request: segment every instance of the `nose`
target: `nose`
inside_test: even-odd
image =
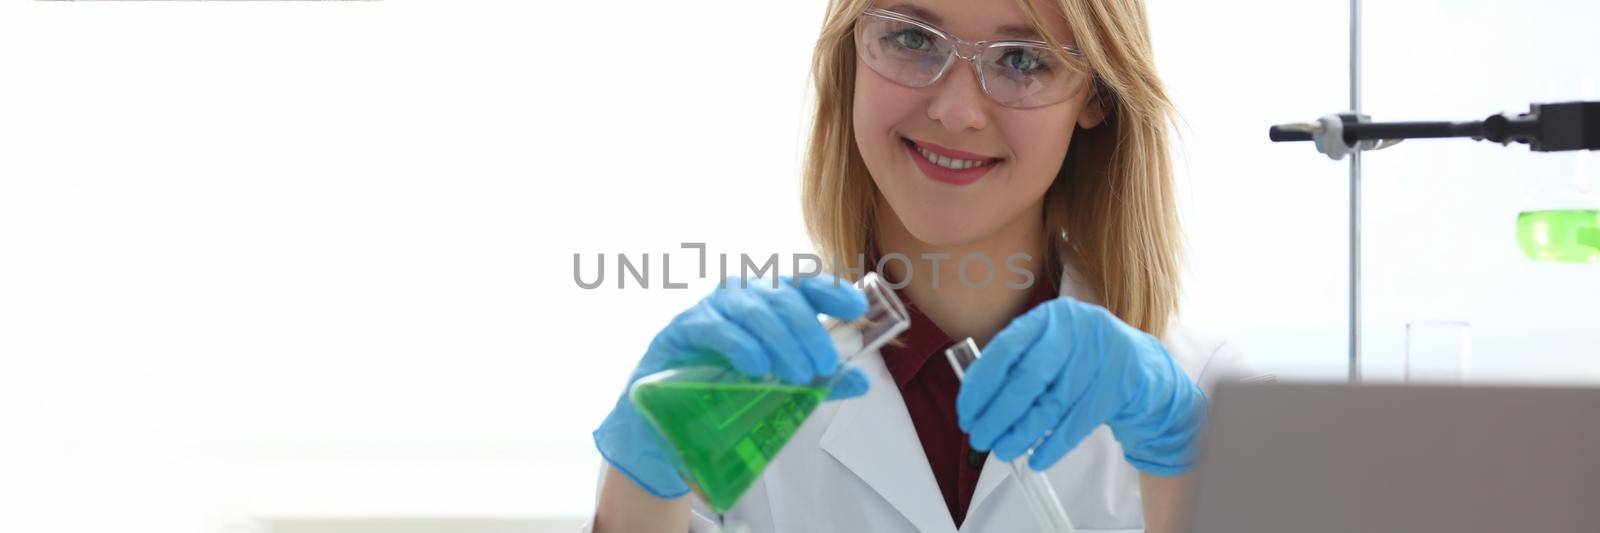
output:
[[[982,92],[981,84],[969,60],[957,59],[950,69],[935,87],[935,93],[927,108],[927,114],[929,118],[940,123],[950,132],[958,132],[969,129],[980,130],[986,126],[987,118],[987,98]]]

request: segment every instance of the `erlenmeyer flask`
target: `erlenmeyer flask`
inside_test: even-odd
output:
[[[1564,179],[1547,179],[1527,202],[1527,207],[1518,215],[1517,224],[1518,243],[1524,254],[1531,259],[1542,261],[1574,263],[1600,262],[1600,196],[1597,196],[1591,181],[1600,168],[1588,152],[1573,154],[1574,159],[1572,176]]]
[[[844,368],[834,375],[820,377],[807,385],[785,383],[774,377],[750,378],[731,369],[721,355],[707,352],[687,365],[652,374],[638,380],[630,390],[630,399],[664,439],[677,467],[695,493],[716,513],[726,513],[753,483],[809,415],[829,394],[835,381],[843,375]],[[867,297],[869,309],[861,319],[846,322],[830,318],[823,320],[842,362],[875,349],[909,327],[909,317],[901,301],[876,273],[869,273],[855,284]]]

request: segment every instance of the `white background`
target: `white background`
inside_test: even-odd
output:
[[[0,428],[0,531],[220,531],[262,516],[576,517],[589,511],[598,459],[588,441],[653,332],[711,288],[680,241],[705,242],[712,255],[808,253],[797,200],[811,45],[822,18],[821,2],[557,3],[515,1],[249,2],[38,2],[0,1]],[[1301,378],[1342,379],[1345,367],[1346,169],[1303,144],[1268,144],[1269,124],[1309,120],[1347,107],[1347,3],[1240,0],[1207,3],[1151,0],[1150,13],[1160,67],[1186,119],[1179,177],[1191,252],[1184,320],[1239,344],[1261,369]],[[1444,318],[1472,321],[1475,372],[1485,379],[1600,382],[1599,267],[1529,264],[1514,247],[1513,218],[1538,178],[1573,173],[1574,158],[1458,140],[1411,142],[1367,156],[1367,348],[1375,376],[1396,369],[1406,320]],[[1520,3],[1411,1],[1368,6],[1368,111],[1380,120],[1474,119],[1594,90],[1600,6],[1575,0]],[[610,270],[618,253],[652,258],[651,289],[606,287],[581,291],[573,280],[573,254],[606,254]],[[669,251],[683,291],[660,289],[660,260]]]

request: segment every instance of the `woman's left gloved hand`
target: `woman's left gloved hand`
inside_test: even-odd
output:
[[[1029,467],[1042,471],[1056,462],[1102,423],[1108,425],[1124,450],[1126,459],[1137,469],[1154,475],[1180,475],[1192,469],[1209,401],[1171,357],[1158,339],[1119,320],[1105,308],[1062,297],[1039,305],[1001,329],[967,371],[957,398],[958,425],[969,434],[974,449],[989,450],[1008,462],[1033,447]]]

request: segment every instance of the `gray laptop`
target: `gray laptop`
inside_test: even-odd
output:
[[[1427,386],[1312,384],[1224,384],[1215,392],[1204,458],[1198,470],[1194,523],[1196,533],[1363,532],[1439,533],[1600,531],[1600,389],[1491,386]]]

